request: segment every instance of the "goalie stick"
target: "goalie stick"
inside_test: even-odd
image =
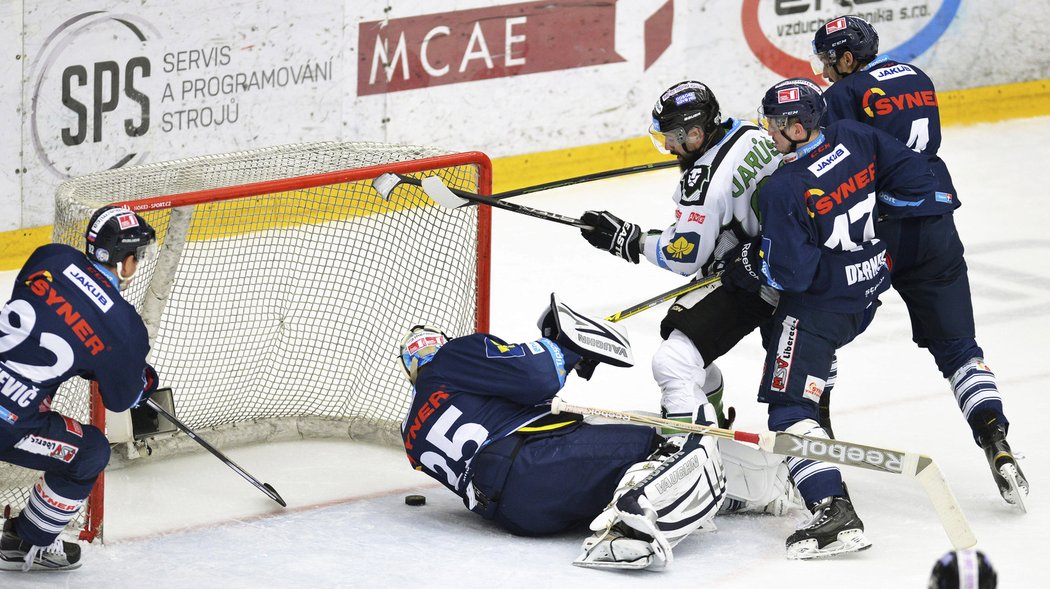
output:
[[[270,484],[263,483],[245,471],[221,452],[206,441],[201,438],[192,430],[160,405],[151,399],[147,399],[145,403],[170,421],[188,436],[207,450],[273,500],[283,507],[287,507],[286,502]]]
[[[763,451],[784,456],[791,456],[856,467],[892,474],[901,474],[918,479],[934,507],[944,531],[956,550],[971,548],[976,545],[976,538],[944,476],[934,461],[928,456],[834,439],[819,438],[783,432],[770,432],[752,433],[697,424],[684,423],[640,414],[568,404],[557,396],[551,400],[551,414],[564,412],[591,415],[689,432],[693,432],[757,445]]]
[[[556,222],[581,228],[592,229],[591,226],[578,219],[509,202],[505,202],[462,190],[450,188],[437,176],[429,176],[421,180],[400,174],[386,173],[373,180],[372,186],[387,200],[395,187],[401,184],[408,184],[422,187],[425,193],[440,206],[455,209],[472,202],[506,210],[533,217]]]

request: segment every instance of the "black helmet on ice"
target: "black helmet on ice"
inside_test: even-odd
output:
[[[968,549],[949,552],[940,558],[934,566],[928,584],[928,589],[995,589],[997,585],[997,573],[985,555],[980,551],[973,549]]]

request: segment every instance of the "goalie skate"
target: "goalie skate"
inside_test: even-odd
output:
[[[653,563],[655,554],[653,548],[650,543],[642,540],[627,537],[619,526],[613,526],[601,533],[596,533],[585,540],[583,544],[583,551],[572,564],[576,566],[587,568],[622,569],[639,570],[647,568]]]
[[[850,501],[842,497],[828,497],[816,505],[813,510],[814,515],[812,519],[787,539],[787,559],[810,559],[863,550],[871,547],[871,542],[866,538],[862,521],[856,514]]]

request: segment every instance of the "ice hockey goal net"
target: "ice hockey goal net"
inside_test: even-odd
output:
[[[84,228],[92,212],[106,203],[123,203],[144,216],[157,230],[160,254],[155,262],[142,266],[124,296],[137,307],[151,333],[151,363],[157,368],[163,386],[172,386],[177,417],[219,447],[274,438],[341,435],[396,444],[410,388],[397,363],[397,342],[403,331],[420,322],[446,327],[453,336],[487,329],[489,232],[488,207],[440,208],[415,187],[402,185],[385,201],[369,182],[385,171],[421,176],[440,175],[450,187],[490,194],[491,164],[483,153],[450,154],[436,149],[398,145],[330,142],[270,148],[145,165],[93,174],[63,184],[57,196],[53,240],[82,248]],[[61,389],[52,408],[79,420],[103,426],[106,414],[85,380],[75,379]],[[19,510],[38,474],[8,466],[0,470],[0,504]],[[100,532],[104,483],[101,479],[79,522],[82,538],[90,539]],[[167,443],[172,448],[194,447],[183,435],[145,441],[154,453]],[[144,442],[131,441],[114,450],[134,455]]]

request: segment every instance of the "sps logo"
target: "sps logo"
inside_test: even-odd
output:
[[[39,49],[32,76],[31,117],[31,138],[38,158],[52,174],[63,179],[98,170],[116,168],[142,162],[147,154],[144,150],[144,137],[150,128],[151,94],[151,60],[147,51],[149,43],[159,38],[158,30],[137,16],[100,11],[81,13],[64,22],[49,35]]]

